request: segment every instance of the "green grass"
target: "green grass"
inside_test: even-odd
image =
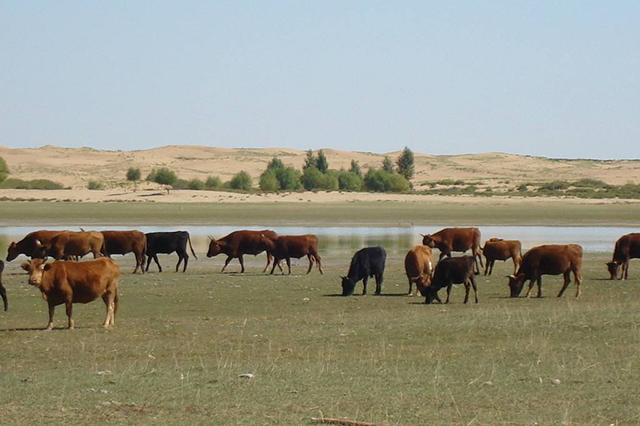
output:
[[[390,202],[293,203],[233,203],[227,204],[205,203],[176,204],[158,203],[105,203],[29,202],[0,201],[0,226],[32,224],[42,226],[50,225],[133,224],[159,225],[166,224],[265,225],[359,225],[426,225],[430,224],[521,225],[640,225],[640,203],[592,204],[567,203],[560,200],[524,199],[516,203],[503,203],[497,199],[495,203],[478,203],[471,199],[466,203],[444,201],[422,202]]]
[[[401,296],[408,289],[398,256],[389,258],[383,297],[332,297],[339,290],[339,276],[347,270],[348,257],[325,254],[325,275],[265,276],[259,273],[265,256],[252,259],[247,275],[218,274],[222,259],[196,261],[186,275],[170,272],[131,276],[132,262],[122,258],[121,305],[114,330],[105,331],[99,326],[104,318],[103,302],[74,306],[77,330],[37,331],[46,324],[46,304],[35,289],[28,286],[15,261],[8,266],[4,278],[10,299],[10,312],[0,312],[2,359],[0,363],[0,414],[3,423],[40,424],[120,423],[135,424],[308,424],[311,416],[341,417],[384,424],[487,424],[636,424],[640,422],[640,397],[636,389],[640,378],[640,279],[640,268],[633,263],[629,282],[608,282],[604,264],[609,255],[588,255],[585,261],[583,296],[575,301],[573,284],[561,300],[555,297],[561,283],[558,277],[544,277],[542,299],[508,299],[504,274],[511,272],[511,263],[497,264],[492,278],[479,277],[480,305],[462,305],[463,288],[455,287],[450,305],[423,306],[421,298]],[[64,309],[57,308],[55,320],[58,327],[65,325]],[[176,257],[164,257],[160,260],[169,270]],[[304,273],[304,262],[294,267],[294,273]],[[254,373],[255,379],[238,378],[241,373]]]

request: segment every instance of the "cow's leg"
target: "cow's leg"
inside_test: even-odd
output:
[[[157,254],[154,253],[153,255],[153,259],[157,265],[159,269],[159,272],[162,272],[162,268],[160,264],[158,259]]]
[[[448,304],[450,300],[450,296],[453,284],[454,283],[450,282],[447,285],[447,297],[445,303],[446,304]]]
[[[73,304],[71,300],[67,300],[65,303],[66,310],[66,314],[68,318],[68,328],[70,329],[74,329],[74,322],[72,318],[72,308]]]
[[[542,297],[542,286],[541,288],[542,281],[542,277],[540,274],[537,279],[537,284],[538,290],[537,297],[540,298]]]
[[[529,285],[527,291],[525,295],[526,298],[529,298],[533,287],[535,283],[533,278],[532,280],[529,280]],[[523,284],[524,286],[524,283]]]
[[[313,258],[311,254],[310,253],[308,254],[307,255],[309,263],[308,269],[306,273],[307,274],[309,274],[312,269],[313,265]]]
[[[222,269],[221,272],[222,273],[223,273],[228,265],[232,259],[232,257],[231,256],[227,256],[227,259],[226,259]]]
[[[323,274],[323,272],[321,264],[321,257],[316,253],[314,253],[313,256],[315,260],[317,263],[318,269],[321,274]]]
[[[366,275],[363,279],[363,290],[362,294],[363,296],[367,294],[367,288],[368,278]]]
[[[513,273],[514,275],[517,274],[518,266],[519,268],[519,262],[515,259],[517,258],[513,258],[514,267],[514,271]]]
[[[53,326],[53,318],[55,309],[55,305],[51,302],[50,301],[48,306],[49,308],[49,320],[46,330],[52,330]]]
[[[274,261],[273,262],[271,272],[270,270],[270,275],[273,275],[274,271],[275,271],[276,265],[279,265],[279,259],[274,257]],[[282,267],[280,267],[281,272],[283,272],[282,269]]]
[[[186,272],[187,267],[189,258],[188,254],[185,251],[184,255],[183,260],[184,258],[183,269],[183,273]]]
[[[570,282],[570,271],[566,271],[563,275],[564,279],[564,282],[562,287],[557,297],[561,297],[564,292],[568,286]]]
[[[577,299],[580,295],[581,289],[580,290],[582,279],[582,278],[578,270],[577,269],[573,269],[573,272],[576,285],[576,297]]]
[[[472,275],[470,279],[472,287],[473,287],[475,299],[475,303],[478,303],[477,285],[476,282],[475,277]]]
[[[484,275],[486,276],[490,274],[489,269],[490,271],[490,260],[486,259],[485,260],[485,266]]]
[[[628,278],[628,272],[630,260],[629,259],[625,259],[624,264],[624,279],[627,280]]]
[[[103,300],[105,304],[106,308],[106,316],[105,321],[103,325],[106,328],[114,324],[114,295],[111,291],[103,295]]]
[[[268,251],[267,254],[267,262],[262,272],[266,272],[272,260],[272,256]]]
[[[376,295],[380,295],[383,282],[383,274],[377,274],[375,275],[376,285]]]
[[[245,271],[243,256],[244,255],[239,255],[238,259],[241,266],[241,273],[244,273]]]
[[[286,257],[286,262],[288,269],[288,274],[291,275],[291,261],[290,257]],[[284,270],[283,273],[284,275]]]
[[[465,293],[464,304],[467,304],[471,286],[469,282],[469,279],[468,279],[464,281]]]
[[[153,255],[148,255],[147,258],[147,262],[146,266],[145,271],[148,272],[150,264],[153,258]]]
[[[413,282],[411,278],[412,277],[407,277],[408,279],[409,285],[409,289],[407,295],[410,296],[412,295],[412,292]],[[417,288],[417,285],[416,286]]]
[[[474,261],[475,270],[475,274],[478,275],[480,274],[480,267],[478,263],[479,254],[477,252],[475,248],[473,249],[472,250],[472,254]],[[482,267],[482,261],[480,257],[480,264]]]

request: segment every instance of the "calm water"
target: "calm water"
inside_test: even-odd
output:
[[[391,254],[404,254],[408,248],[421,242],[420,233],[432,233],[444,227],[435,225],[424,227],[277,227],[272,228],[280,234],[315,234],[319,236],[321,252],[342,253],[351,253],[360,248],[373,245],[382,245]],[[638,232],[638,228],[622,227],[557,227],[535,226],[481,226],[482,241],[492,237],[500,237],[506,239],[519,239],[523,244],[524,249],[540,244],[563,243],[577,243],[582,245],[586,252],[611,252],[615,242],[621,235],[632,232]],[[221,237],[236,229],[250,229],[257,230],[271,228],[267,225],[250,227],[242,226],[131,226],[92,226],[85,229],[105,230],[134,229],[146,232],[185,230],[190,232],[196,252],[206,252],[208,245],[208,236]],[[4,257],[9,242],[18,240],[28,233],[40,228],[34,227],[0,227],[0,257]],[[61,229],[80,230],[69,226],[47,227],[52,230]]]

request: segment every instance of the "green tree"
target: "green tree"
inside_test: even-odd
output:
[[[396,162],[397,170],[400,175],[404,176],[407,181],[411,180],[414,176],[415,172],[414,155],[412,151],[408,147],[404,147]]]
[[[382,163],[382,170],[389,173],[393,173],[394,172],[394,168],[393,163],[390,157],[389,156],[385,156]]]
[[[205,188],[209,190],[214,189],[218,189],[218,188],[222,187],[222,183],[219,177],[217,176],[209,176],[205,182],[204,184]]]
[[[126,179],[133,182],[134,184],[134,191],[137,190],[137,183],[141,178],[141,172],[139,168],[130,167],[127,171],[126,175]]]
[[[0,182],[4,181],[7,177],[9,174],[9,169],[7,164],[5,160],[1,157],[0,158]]]
[[[303,166],[303,170],[305,170],[309,168],[317,168],[317,159],[312,150],[308,150],[306,154],[305,162]]]
[[[337,176],[339,189],[346,191],[361,191],[363,184],[363,178],[359,175],[351,171],[340,170]]]
[[[172,185],[177,181],[177,176],[175,172],[166,167],[163,167],[158,169],[153,169],[149,175],[148,174],[147,180],[163,185]]]
[[[358,162],[358,161],[352,159],[351,162],[350,169],[349,171],[361,177],[363,176],[362,173],[360,166]]]
[[[233,189],[247,191],[251,190],[252,186],[252,180],[249,174],[244,171],[240,171],[232,177],[232,178],[229,182],[229,186]]]
[[[280,190],[295,191],[301,189],[302,185],[301,180],[301,173],[293,167],[285,167],[280,169],[275,170],[275,174],[278,181]]]
[[[193,190],[203,190],[205,187],[205,183],[199,179],[195,178],[197,179],[192,179],[188,182],[187,187],[188,189]]]
[[[312,190],[317,189],[321,186],[322,173],[315,167],[305,167],[302,177],[302,182],[304,189],[308,190]]]
[[[328,161],[323,151],[324,150],[319,150],[316,162],[316,166],[318,170],[322,173],[326,173],[329,169]]]
[[[379,192],[404,192],[410,190],[410,184],[403,176],[396,173],[390,173],[381,169],[369,169],[364,178],[364,186],[368,191]]]
[[[274,170],[267,169],[261,174],[259,182],[259,186],[262,191],[269,192],[275,192],[279,190],[280,186]]]
[[[278,158],[277,157],[273,157],[271,161],[269,162],[267,166],[267,170],[275,170],[284,169],[285,167],[284,163]]]

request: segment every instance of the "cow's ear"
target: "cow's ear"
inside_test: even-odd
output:
[[[41,267],[44,271],[48,271],[51,267],[52,264],[48,263],[44,264],[42,264]]]
[[[30,270],[30,262],[24,262],[21,264],[21,268],[26,271],[29,272]]]

